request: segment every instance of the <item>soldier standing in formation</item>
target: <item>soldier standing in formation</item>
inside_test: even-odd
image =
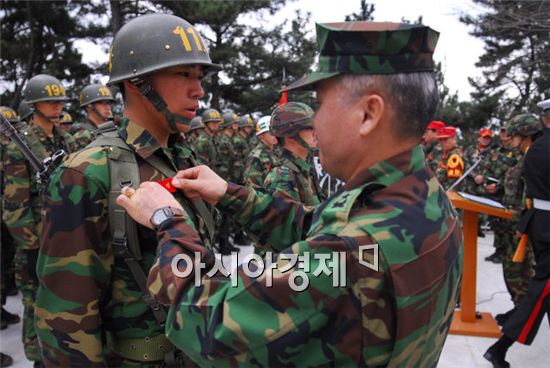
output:
[[[84,109],[86,113],[86,122],[79,124],[74,124],[71,131],[78,145],[79,149],[87,146],[94,139],[92,132],[97,130],[99,125],[113,118],[112,113],[112,106],[114,99],[108,87],[100,84],[92,84],[83,88],[80,94],[80,108]]]
[[[44,223],[37,269],[40,285],[36,300],[36,324],[45,365],[49,367],[83,366],[88,367],[137,365],[144,366],[158,366],[174,363],[175,348],[166,338],[164,331],[166,312],[163,307],[149,297],[144,281],[156,254],[156,233],[125,219],[125,212],[115,204],[114,199],[124,184],[137,189],[141,181],[162,181],[167,189],[172,188],[168,179],[177,171],[194,166],[196,160],[181,133],[187,133],[199,107],[199,100],[204,94],[201,84],[202,78],[221,69],[212,63],[204,43],[196,29],[183,19],[168,14],[152,14],[135,18],[122,27],[116,35],[111,48],[109,85],[119,85],[124,93],[124,113],[119,125],[103,125],[93,143],[83,150],[68,157],[53,175],[46,196]],[[201,201],[192,201],[176,192],[177,200],[190,217],[188,224],[201,236],[201,242],[209,248],[212,244],[214,221],[208,207]],[[194,34],[189,44],[184,43],[178,30]]]
[[[189,132],[187,133],[186,138],[188,139],[190,146],[194,148],[198,137],[203,131],[205,128],[203,121],[202,123],[202,118],[201,116],[197,116],[191,120],[191,127]]]
[[[40,364],[41,358],[34,322],[36,292],[38,285],[38,280],[36,276],[36,265],[41,235],[41,211],[43,207],[43,183],[38,183],[32,167],[27,161],[19,149],[12,143],[7,148],[5,167],[5,189],[3,219],[16,243],[15,272],[18,289],[22,292],[24,309],[22,337],[25,355],[28,359],[36,364]],[[59,122],[64,104],[67,99],[64,88],[58,79],[46,74],[41,74],[30,78],[23,92],[25,102],[31,106],[33,111],[31,122],[21,132],[32,152],[41,160],[53,155],[56,151],[63,150],[67,153],[73,152],[76,148],[73,138],[56,126]]]
[[[509,367],[510,365],[505,359],[508,350],[515,341],[529,346],[534,340],[545,314],[550,321],[550,229],[548,225],[550,221],[550,166],[547,161],[550,156],[550,100],[544,100],[537,105],[543,109],[542,120],[543,124],[542,135],[537,139],[539,128],[524,118],[516,120],[510,126],[510,133],[514,133],[513,140],[518,147],[530,147],[525,154],[523,172],[526,188],[526,195],[532,204],[523,215],[520,221],[520,232],[528,235],[532,245],[536,262],[535,273],[528,285],[527,293],[506,320],[502,329],[503,335],[487,351],[483,356],[496,367]]]
[[[207,109],[202,113],[201,118],[205,128],[198,136],[193,147],[195,152],[200,160],[201,163],[208,165],[214,168],[218,168],[217,139],[216,133],[222,120],[220,113],[215,109]]]
[[[239,284],[232,287],[230,280],[218,274],[213,278],[204,273],[212,269],[214,257],[189,223],[189,215],[168,192],[155,183],[144,183],[131,197],[119,196],[117,200],[138,222],[157,231],[159,253],[148,278],[149,289],[156,299],[171,306],[166,332],[171,341],[202,365],[320,366],[436,366],[447,335],[457,299],[462,267],[462,237],[457,214],[431,171],[427,170],[420,139],[437,106],[438,98],[431,57],[439,34],[422,25],[363,22],[347,22],[316,25],[321,53],[318,70],[288,88],[315,88],[320,106],[313,123],[323,166],[332,175],[346,182],[345,188],[313,210],[279,193],[273,194],[226,182],[205,166],[179,172],[172,183],[194,198],[200,197],[232,215],[250,231],[291,257],[309,257],[309,267],[288,264],[288,258],[276,258],[277,272],[269,288],[265,273],[255,278],[239,267],[235,272]],[[334,257],[334,252],[342,252],[346,269],[346,287],[335,287],[333,275],[315,272],[321,264],[320,258]],[[178,262],[178,272],[191,271],[193,277],[176,277],[171,265],[175,255],[199,256],[205,270],[191,269],[190,262]],[[379,264],[376,271],[359,263],[364,255],[359,246],[377,243]],[[309,281],[307,290],[298,291],[289,285],[296,270]],[[200,279],[200,287],[194,287],[194,278]],[[365,38],[371,47],[363,48]],[[373,263],[373,255],[364,256]]]
[[[465,179],[465,191],[470,194],[481,195],[485,194],[481,187],[483,184],[483,178],[478,177],[478,173],[482,171],[484,164],[483,160],[487,158],[491,153],[491,143],[492,133],[490,129],[486,128],[482,128],[479,132],[478,141],[478,145],[472,145],[466,148],[464,154],[465,166],[470,167],[480,159],[482,160],[475,169],[471,171]]]
[[[59,123],[59,127],[65,132],[70,134],[74,121],[72,117],[68,112],[64,111],[62,111],[61,115],[61,119]]]
[[[442,151],[437,135],[437,130],[441,128],[445,127],[445,123],[441,121],[431,121],[428,125],[422,137],[422,142],[427,162],[429,166],[435,174],[438,165],[441,159]]]
[[[440,183],[446,191],[463,175],[465,168],[462,149],[458,147],[456,137],[456,128],[454,127],[447,126],[438,129],[437,134],[442,150],[441,160],[438,165],[435,174]],[[462,185],[461,183],[458,188],[453,188],[458,191]]]
[[[259,142],[256,146],[250,153],[248,157],[244,175],[245,184],[262,187],[265,180],[273,165],[274,156],[276,155],[274,148],[278,141],[270,132],[270,124],[271,116],[263,116],[258,121],[256,127],[256,135]]]
[[[271,134],[278,139],[277,146],[280,153],[274,160],[273,166],[267,175],[262,186],[271,193],[280,192],[307,206],[315,206],[321,202],[320,191],[316,175],[312,175],[312,150],[315,146],[311,119],[314,113],[311,107],[303,103],[290,102],[276,108],[271,115],[270,130]]]

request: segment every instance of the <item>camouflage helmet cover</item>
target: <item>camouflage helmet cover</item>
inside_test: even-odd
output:
[[[434,64],[432,57],[439,36],[438,32],[424,25],[383,22],[357,21],[347,22],[316,24],[317,41],[320,54],[318,71],[305,76],[286,88],[286,90],[301,89],[312,89],[317,82],[343,74],[366,75],[379,75],[416,72],[433,71]]]
[[[9,107],[5,106],[0,106],[0,112],[11,124],[17,123],[21,120],[16,112],[16,111]]]
[[[206,109],[201,115],[203,123],[206,124],[210,122],[220,122],[222,121],[222,117],[219,112],[218,110],[210,108],[211,109]]]
[[[92,84],[83,88],[80,94],[79,100],[81,108],[86,106],[86,105],[100,101],[114,101],[114,99],[109,88],[101,84]]]
[[[201,116],[197,116],[191,120],[191,127],[190,131],[192,131],[203,128],[204,130],[205,126]]]
[[[115,36],[111,47],[108,66],[110,78],[107,84],[110,85],[152,73],[169,67],[185,65],[202,65],[205,69],[205,73],[216,72],[222,68],[218,65],[212,63],[206,44],[197,30],[185,20],[176,16],[167,14],[148,14],[134,19],[123,26]]]
[[[277,137],[288,137],[296,135],[300,130],[312,128],[312,124],[311,119],[314,113],[311,107],[306,104],[298,102],[290,102],[276,108],[271,115],[270,126],[270,130],[273,135]]]
[[[24,100],[28,104],[44,101],[67,101],[68,99],[66,95],[65,90],[60,81],[56,78],[50,75],[44,74],[40,74],[31,78],[27,83],[23,92]]]
[[[543,127],[540,121],[534,116],[530,114],[520,114],[513,117],[506,126],[506,134],[510,136],[519,135],[526,137],[533,135],[542,131]]]
[[[31,107],[24,101],[23,101],[19,104],[18,109],[18,116],[19,114],[21,120],[25,120],[34,113]]]
[[[234,111],[228,110],[230,111],[225,111],[222,116],[222,122],[223,122],[220,126],[220,128],[226,128],[230,127],[234,123],[238,123],[239,121],[239,117]]]
[[[239,128],[250,127],[254,127],[254,122],[252,118],[248,115],[244,115],[239,118]]]
[[[64,125],[73,124],[73,119],[71,115],[67,112],[66,111],[62,111],[61,116],[60,124]]]

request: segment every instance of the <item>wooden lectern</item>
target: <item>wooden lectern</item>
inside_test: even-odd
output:
[[[513,214],[508,211],[465,199],[455,192],[447,192],[448,197],[451,201],[455,208],[463,210],[463,224],[464,252],[463,273],[461,289],[460,309],[455,310],[450,330],[450,334],[455,334],[488,337],[499,337],[501,334],[500,329],[491,313],[483,312],[476,317],[476,290],[477,256],[478,214],[484,214],[511,219]]]

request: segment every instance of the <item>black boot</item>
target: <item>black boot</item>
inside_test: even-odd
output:
[[[13,363],[13,359],[9,355],[2,353],[0,353],[0,367],[8,367],[12,365]]]
[[[515,307],[510,310],[504,313],[498,314],[495,317],[495,319],[497,323],[499,326],[503,326],[512,313],[516,311],[516,307]]]
[[[489,348],[483,356],[490,362],[491,362],[494,368],[509,368],[510,365],[505,359],[506,354],[508,349],[515,341],[504,334],[498,341]]]

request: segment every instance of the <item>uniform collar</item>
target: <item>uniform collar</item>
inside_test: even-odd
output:
[[[46,134],[44,130],[37,124],[33,122],[31,122],[31,127],[32,125],[33,130],[40,141],[44,141],[46,139],[50,139]],[[54,138],[63,136],[62,131],[58,127],[54,125],[52,132]]]
[[[120,136],[141,158],[146,159],[159,150],[163,150],[158,142],[145,128],[130,120],[123,117],[120,122],[118,130]],[[182,140],[182,136],[178,133],[170,135],[168,142],[168,147],[172,147],[174,145],[179,143],[181,146]]]
[[[311,168],[311,165],[305,160],[296,155],[290,151],[286,149],[283,149],[283,151],[282,156],[290,161],[295,164],[298,168],[304,172],[309,172]]]
[[[403,152],[379,162],[365,170],[360,172],[348,181],[345,186],[346,191],[352,190],[366,183],[375,182],[388,186],[408,175],[417,171],[425,169],[425,157],[422,147],[419,145],[412,149]]]

